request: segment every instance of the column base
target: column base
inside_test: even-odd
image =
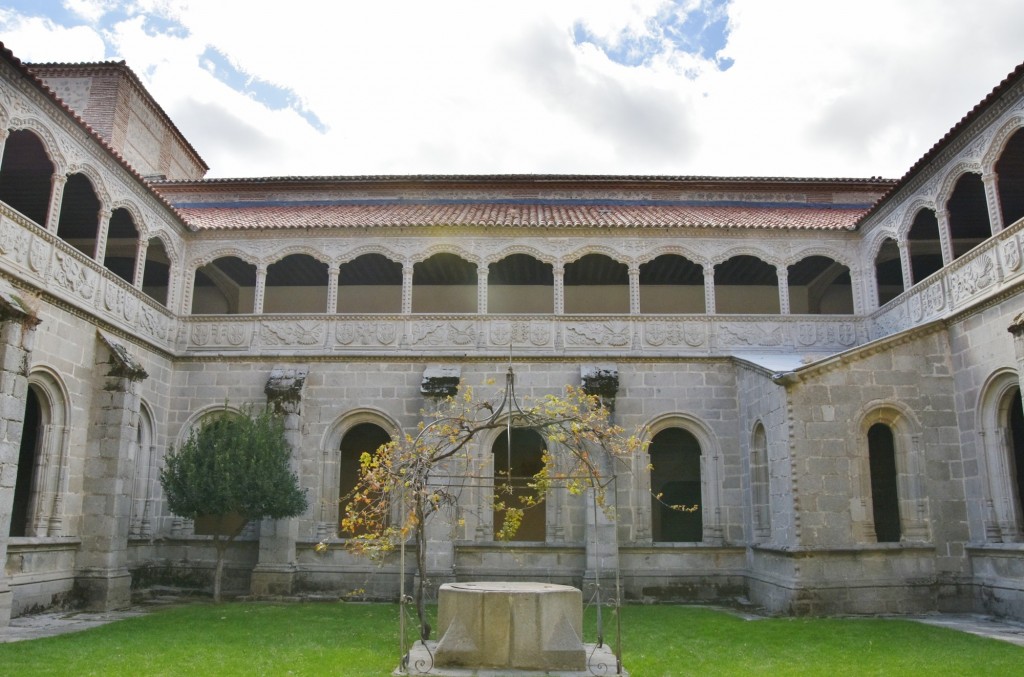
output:
[[[97,611],[107,611],[125,608],[131,605],[131,574],[125,569],[117,570],[89,570],[81,571],[76,575],[75,584],[79,591],[87,609]]]
[[[250,590],[252,595],[256,597],[271,597],[292,595],[294,590],[296,569],[293,565],[257,565],[252,572]]]

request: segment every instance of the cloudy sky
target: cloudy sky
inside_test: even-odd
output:
[[[211,167],[210,177],[292,175],[516,173],[651,174],[750,176],[899,176],[1024,58],[1022,0],[393,0],[0,0],[0,40],[25,62],[126,61]]]

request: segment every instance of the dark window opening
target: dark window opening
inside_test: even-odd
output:
[[[649,447],[651,467],[652,515],[652,537],[654,542],[698,542],[703,541],[701,471],[700,467],[701,449],[696,438],[688,431],[678,428],[670,428],[655,435]],[[678,508],[692,509],[695,505],[697,510],[683,511]]]
[[[350,537],[367,533],[367,529],[357,529],[350,531],[344,531],[341,524],[352,502],[351,494],[359,482],[361,467],[361,457],[364,452],[373,455],[381,446],[391,442],[391,437],[380,427],[371,423],[362,423],[353,427],[343,436],[340,446],[339,473],[339,536]]]
[[[22,537],[30,534],[31,504],[34,490],[39,438],[42,416],[39,400],[34,390],[30,386],[26,399],[25,417],[22,430],[22,436],[19,453],[9,534],[13,537]]]
[[[900,542],[901,532],[895,456],[895,440],[891,429],[886,424],[879,423],[872,425],[868,432],[869,462],[874,523],[877,542]]]
[[[41,140],[32,132],[25,130],[16,130],[11,132],[6,141],[0,170],[0,199],[45,229],[52,187],[52,177],[54,173],[54,167],[48,156]]]
[[[511,429],[511,450],[506,431],[493,444],[495,508],[493,514],[494,534],[498,534],[505,525],[505,512],[499,509],[497,504],[503,502],[506,507],[524,510],[521,523],[510,541],[546,541],[546,510],[544,502],[529,485],[535,475],[543,469],[543,456],[546,450],[543,438],[536,431],[528,429]],[[528,505],[523,499],[538,501],[535,505]]]
[[[915,216],[914,220],[908,233],[908,243],[911,262],[912,282],[916,284],[941,269],[943,265],[938,222],[934,211],[927,209],[920,209]]]

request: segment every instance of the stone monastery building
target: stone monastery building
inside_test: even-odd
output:
[[[287,398],[294,463],[311,505],[301,517],[252,525],[230,552],[228,589],[258,595],[365,590],[372,597],[395,599],[400,579],[397,561],[379,565],[336,547],[320,555],[313,546],[338,532],[339,499],[353,483],[358,453],[413,430],[447,378],[485,388],[514,362],[519,396],[536,396],[599,380],[619,425],[644,428],[651,445],[617,474],[617,522],[600,541],[580,497],[555,489],[511,543],[496,542],[485,488],[471,488],[463,519],[432,523],[430,580],[512,579],[586,585],[599,558],[619,571],[627,600],[744,598],[777,614],[978,611],[1024,619],[1024,313],[1024,64],[1013,72],[897,180],[640,176],[355,176],[203,180],[208,167],[124,63],[25,64],[0,46],[0,620],[72,601],[104,610],[128,604],[132,590],[156,584],[206,586],[215,554],[202,525],[169,514],[156,477],[164,456],[200,419],[225,406]],[[472,450],[486,476],[507,452],[507,434],[499,430]],[[528,467],[539,450],[512,435],[512,463]],[[697,503],[697,513],[671,512],[651,497],[659,493],[672,503]]]

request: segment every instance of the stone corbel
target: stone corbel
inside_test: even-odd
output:
[[[124,378],[134,382],[141,381],[147,378],[148,374],[140,363],[130,354],[125,346],[97,330],[97,336],[99,340],[108,350],[111,356],[109,376],[119,378]]]
[[[421,394],[431,397],[444,397],[453,396],[457,393],[461,378],[461,367],[457,365],[428,365],[424,371],[420,389]]]
[[[295,367],[278,366],[272,369],[264,390],[269,404],[280,413],[295,413],[302,397],[302,393],[309,369],[307,365]]]

